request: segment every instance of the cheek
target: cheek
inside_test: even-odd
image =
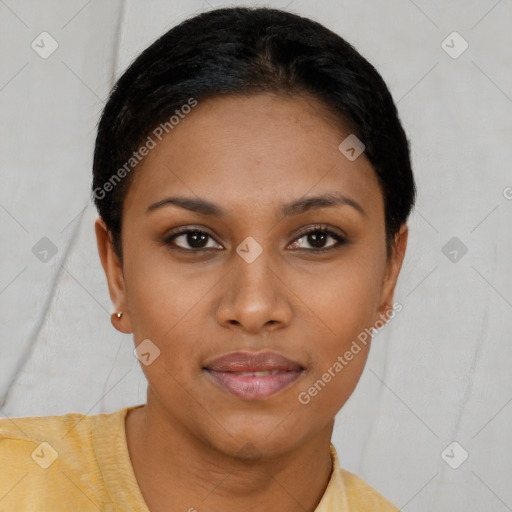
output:
[[[354,251],[353,255],[330,265],[323,270],[321,275],[309,276],[301,279],[302,296],[305,302],[315,314],[311,316],[312,321],[316,321],[326,336],[327,345],[331,349],[326,351],[331,353],[335,349],[343,349],[343,343],[348,343],[362,331],[371,325],[380,300],[382,274],[383,268],[380,260],[371,254],[359,254]]]
[[[151,364],[147,365],[140,358],[142,369],[148,381],[160,396],[172,396],[177,397],[178,404],[189,399],[185,390],[189,388],[194,377],[194,365],[197,361],[197,372],[200,372],[201,351],[208,342],[208,292],[213,293],[219,277],[214,271],[208,270],[201,272],[193,265],[180,265],[172,264],[165,254],[165,249],[152,247],[147,249],[134,247],[126,259],[125,281],[127,285],[127,295],[134,342],[137,347],[147,339],[156,345],[158,356]]]
[[[352,354],[350,361],[345,358],[346,350],[341,349],[327,362],[318,367],[305,385],[299,391],[297,396],[298,410],[303,412],[305,418],[309,418],[320,427],[327,418],[334,418],[353,392],[362,373],[367,359],[369,345],[360,344],[357,354]]]
[[[334,414],[340,409],[355,388],[366,363],[371,340],[371,328],[380,297],[380,282],[383,269],[378,260],[361,255],[353,260],[337,264],[313,286],[303,283],[308,290],[306,302],[315,314],[310,314],[311,322],[308,328],[313,333],[313,323],[317,325],[316,348],[313,353],[313,371],[302,388],[303,395],[298,397],[298,402],[313,409]]]
[[[180,265],[172,264],[170,258],[166,258],[165,248],[158,247],[138,248],[134,246],[127,256],[126,261],[125,279],[127,290],[127,299],[135,342],[138,343],[146,338],[154,339],[156,343],[164,344],[175,338],[185,325],[192,323],[191,318],[197,318],[197,309],[207,290],[211,288],[215,281],[215,277],[206,271],[199,275],[193,265]]]

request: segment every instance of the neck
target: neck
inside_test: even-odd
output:
[[[329,450],[333,422],[288,453],[270,457],[262,457],[257,450],[247,445],[243,457],[236,457],[218,450],[205,440],[199,439],[163,411],[148,395],[148,403],[143,407],[131,411],[126,420],[126,432],[130,457],[136,478],[147,505],[152,512],[172,510],[202,510],[229,512],[243,510],[263,510],[278,509],[282,512],[294,512],[299,509],[305,512],[313,512],[325,492],[332,470],[332,464]]]

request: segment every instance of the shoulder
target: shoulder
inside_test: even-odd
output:
[[[377,512],[397,512],[400,510],[376,490],[358,476],[346,470],[340,468],[340,474],[342,482],[346,492],[347,501],[349,506],[349,510],[360,510]]]
[[[58,459],[59,453],[67,454],[71,451],[82,451],[88,448],[91,442],[91,432],[103,415],[88,416],[80,413],[69,413],[64,415],[54,416],[22,417],[0,419],[0,455],[4,463],[8,461],[16,465],[20,465],[28,469],[27,463],[36,463],[41,466],[53,464],[52,458]],[[15,459],[10,459],[11,454]],[[29,461],[25,456],[29,455]]]
[[[399,509],[376,490],[354,473],[341,468],[335,447],[331,442],[330,448],[333,465],[333,470],[326,497],[325,498],[326,504],[331,508],[325,508],[325,511],[335,508],[349,511],[388,512],[399,512]],[[323,512],[324,508],[319,508],[318,512]]]
[[[43,457],[46,461],[38,461],[44,465],[51,463],[49,459],[57,454],[52,453],[62,447],[70,448],[77,441],[84,441],[87,436],[89,424],[88,417],[79,413],[70,413],[60,416],[48,416],[9,418],[0,419],[0,455],[4,464],[8,462],[15,465],[28,468],[27,464],[29,461],[24,455],[28,454],[33,463],[32,455],[36,456],[38,447],[48,448]],[[36,453],[32,454],[35,449]],[[11,459],[10,456],[16,457]]]
[[[0,440],[11,439],[28,439],[33,438],[50,433],[52,434],[74,428],[81,420],[94,418],[94,416],[88,416],[81,413],[72,412],[61,415],[25,417],[16,417],[0,418]]]
[[[73,412],[56,416],[21,417],[0,419],[0,466],[2,470],[2,477],[0,481],[0,496],[5,496],[0,503],[0,510],[28,510],[43,506],[53,506],[53,500],[64,504],[72,495],[77,504],[83,499],[90,505],[94,502],[101,502],[101,474],[98,468],[93,433],[104,431],[116,419],[118,424],[124,409],[109,414],[87,415]],[[52,510],[61,510],[57,504]],[[83,510],[88,509],[85,502]]]

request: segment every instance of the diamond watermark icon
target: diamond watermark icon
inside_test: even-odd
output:
[[[338,147],[339,150],[348,160],[353,161],[357,159],[365,150],[365,146],[361,140],[354,134],[351,134],[343,140]]]
[[[31,454],[32,459],[38,464],[41,468],[46,469],[52,465],[58,457],[58,452],[47,442],[43,442],[37,446],[37,447]]]
[[[457,59],[466,51],[469,46],[468,42],[463,38],[461,34],[456,31],[452,31],[441,43],[441,48],[453,59]]]
[[[153,343],[150,339],[145,339],[134,349],[134,354],[145,366],[149,366],[153,362],[160,356],[160,350],[157,345]]]
[[[442,248],[441,251],[452,263],[456,263],[460,261],[465,255],[468,251],[468,247],[457,237],[453,236]]]
[[[49,58],[57,49],[59,45],[57,41],[47,32],[43,31],[32,41],[31,46],[34,51],[43,59]]]
[[[251,263],[255,261],[263,251],[263,250],[259,243],[252,237],[248,237],[237,247],[236,251],[247,263]]]
[[[443,450],[441,454],[441,458],[453,469],[458,469],[467,459],[469,455],[462,445],[455,441],[450,444]]]
[[[32,248],[32,253],[43,263],[47,262],[57,253],[58,249],[56,245],[47,237],[42,237]]]

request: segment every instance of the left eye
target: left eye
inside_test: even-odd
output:
[[[303,233],[291,244],[293,248],[301,248],[299,244],[303,241],[314,247],[311,250],[312,252],[327,251],[335,248],[346,243],[346,239],[343,237],[327,229],[313,228]],[[330,237],[332,239],[336,242],[326,247],[325,244]]]

